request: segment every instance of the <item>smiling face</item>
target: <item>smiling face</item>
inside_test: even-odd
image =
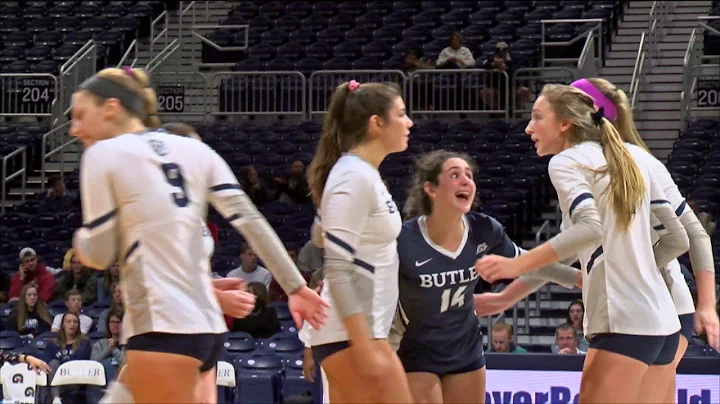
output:
[[[473,177],[473,172],[468,162],[461,158],[457,157],[453,157],[446,160],[442,165],[436,186],[428,182],[425,185],[425,191],[432,202],[432,211],[453,212],[460,214],[464,214],[470,211],[473,205],[476,192],[476,186]]]
[[[535,144],[536,151],[539,156],[553,155],[559,153],[568,147],[567,137],[562,134],[570,129],[571,123],[558,119],[550,104],[545,96],[541,95],[534,103],[532,111],[532,117],[525,130]]]

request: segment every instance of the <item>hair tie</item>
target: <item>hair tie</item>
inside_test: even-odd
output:
[[[594,123],[598,126],[602,125],[602,121],[605,116],[604,109],[604,107],[600,107],[597,111],[591,114]]]
[[[134,79],[136,79],[136,76],[132,68],[130,67],[123,67],[122,69],[125,74]]]
[[[360,85],[360,83],[355,80],[351,80],[348,85],[348,90],[351,92],[355,91]]]

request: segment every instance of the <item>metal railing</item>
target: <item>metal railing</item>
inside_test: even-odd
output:
[[[85,44],[66,62],[60,67],[59,74],[59,89],[60,93],[59,100],[59,110],[56,112],[61,116],[55,117],[61,119],[70,112],[72,94],[73,94],[81,83],[94,75],[97,71],[97,47],[94,41],[90,40]]]
[[[683,61],[683,89],[681,93],[681,129],[685,131],[690,116],[694,115],[711,116],[716,117],[720,116],[720,91],[717,87],[720,80],[720,55],[704,55],[704,48],[703,39],[706,31],[720,37],[720,30],[709,25],[710,21],[720,20],[720,16],[700,16],[698,20],[699,26],[692,31]]]
[[[216,115],[277,115],[298,116],[304,118],[307,114],[307,79],[299,72],[225,72],[212,75],[209,81],[209,91],[218,95],[218,108],[211,114]]]
[[[647,74],[652,67],[653,60],[655,60],[658,52],[658,43],[664,34],[664,30],[667,24],[668,14],[668,5],[666,1],[654,1],[648,14],[648,27],[647,31],[642,33],[639,44],[632,76],[628,93],[631,108],[635,111],[639,103],[639,94]]]
[[[203,25],[197,24],[192,26],[191,31],[192,35],[204,45],[207,45],[219,52],[225,52],[246,51],[249,46],[249,25],[223,25],[211,24]],[[210,31],[215,31],[220,29],[230,31],[239,31],[244,30],[244,38],[243,45],[227,46],[219,45],[210,38],[206,36],[205,32]],[[231,62],[224,62],[208,63],[201,60],[195,64],[200,66],[231,67],[235,64]]]
[[[477,115],[504,114],[505,118],[509,118],[509,108],[511,99],[510,90],[510,79],[506,71],[482,69],[424,69],[417,70],[410,74],[407,85],[408,91],[408,102],[412,104],[410,110],[414,113],[441,115],[454,114],[472,114]]]
[[[595,53],[596,47],[596,41],[599,42],[601,37],[591,30],[586,34],[584,45],[576,64],[577,75],[580,77],[595,77],[601,64],[598,59]]]
[[[513,73],[511,90],[512,100],[512,105],[515,106],[515,114],[522,114],[531,112],[532,105],[545,84],[552,83],[569,85],[579,77],[575,69],[568,67],[548,67],[544,68],[538,67],[533,68],[519,68]],[[524,105],[519,105],[518,97],[523,94],[518,91],[522,88],[528,89],[527,93],[529,97],[527,101]]]
[[[120,68],[124,66],[129,67],[136,67],[138,60],[137,39],[134,39],[130,44],[118,63],[116,67]],[[132,59],[130,58],[132,54]]]
[[[23,203],[25,200],[25,192],[27,181],[27,158],[26,147],[20,147],[2,158],[2,171],[0,189],[0,214],[4,214],[6,206],[8,190],[8,183],[18,177],[22,178],[20,185],[23,191],[21,196]],[[9,172],[9,164],[16,163],[19,157],[21,163],[12,168],[13,172]],[[15,167],[20,167],[16,169]]]
[[[556,20],[541,20],[541,67],[573,66],[577,65],[578,58],[551,58],[547,57],[547,52],[549,48],[568,48],[584,40],[587,42],[587,37],[591,32],[597,39],[597,46],[593,47],[592,51],[597,69],[602,65],[603,55],[603,35],[604,19],[558,19]],[[547,25],[560,24],[578,24],[576,23],[595,24],[593,27],[567,41],[555,42],[548,42],[547,33]]]
[[[0,74],[0,116],[10,117],[27,116],[52,116],[55,110],[56,102],[59,95],[59,86],[57,77],[50,74],[30,74]]]
[[[47,164],[52,163],[48,160],[59,153],[60,161],[51,162],[60,164],[60,171],[64,173],[66,167],[65,152],[68,147],[77,143],[77,139],[69,136],[67,132],[70,126],[70,120],[54,128],[47,133],[43,135],[41,142],[41,154],[43,158],[41,169],[41,180],[42,184],[46,184],[47,170],[48,172]]]
[[[317,115],[324,114],[329,106],[332,95],[336,87],[343,82],[355,79],[360,82],[382,82],[393,83],[399,86],[403,95],[407,94],[406,84],[408,80],[404,73],[398,70],[323,70],[313,72],[307,80],[308,96],[308,117],[313,118]]]
[[[646,64],[649,59],[648,51],[649,45],[646,39],[646,34],[644,31],[641,35],[640,42],[631,80],[629,92],[630,105],[633,112],[636,108],[638,97],[639,89],[641,82],[644,78],[643,74],[646,66]]]
[[[181,72],[173,73],[170,72],[166,73],[153,73],[151,76],[151,81],[156,92],[158,103],[158,115],[164,118],[170,118],[180,116],[197,116],[208,117],[211,112],[207,100],[210,95],[206,79],[203,74],[195,72]]]
[[[150,27],[150,51],[151,59],[145,68],[148,72],[152,72],[180,48],[180,39],[181,29],[177,37],[171,39],[169,31],[170,15],[167,11],[164,11],[153,20]]]

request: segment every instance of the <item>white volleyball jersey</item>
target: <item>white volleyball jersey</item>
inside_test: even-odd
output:
[[[212,277],[212,270],[211,266],[210,261],[213,255],[215,246],[214,240],[212,234],[204,220],[201,224],[202,226],[203,250],[207,258],[206,261],[207,271]]]
[[[643,158],[644,163],[650,168],[650,174],[653,179],[662,189],[668,201],[671,205],[678,217],[690,211],[690,209],[671,176],[665,165],[651,154],[639,147],[628,143],[627,147],[636,152],[638,156]],[[669,289],[676,308],[679,315],[694,313],[695,308],[690,290],[681,271],[679,262],[675,259],[668,264],[665,268],[660,268],[666,283]],[[663,225],[653,215],[651,223],[653,227],[652,239],[653,245],[659,238],[659,233],[665,232]]]
[[[209,194],[220,187],[239,188],[236,178],[222,159],[206,145],[193,139],[157,132],[127,134],[99,142],[86,150],[81,163],[81,184],[84,220],[93,256],[110,259],[119,253],[121,259],[121,288],[124,294],[126,311],[123,334],[125,340],[135,335],[151,332],[186,334],[203,333],[220,333],[228,331],[209,277],[209,254],[207,238],[203,236]],[[105,245],[92,237],[99,238],[111,228],[117,235],[117,246]],[[106,253],[96,250],[106,248]]]
[[[639,167],[646,184],[646,193],[627,231],[618,227],[616,214],[609,203],[606,191],[610,180],[607,175],[598,178],[593,171],[606,166],[607,162],[600,144],[595,142],[583,142],[553,157],[548,167],[551,180],[558,194],[560,206],[564,216],[565,225],[572,225],[571,217],[574,209],[580,209],[589,204],[595,204],[603,226],[604,234],[602,242],[577,253],[583,272],[583,298],[585,305],[585,335],[589,337],[601,333],[618,333],[634,335],[669,335],[679,331],[680,325],[672,299],[660,271],[656,268],[651,237],[651,212],[654,204],[667,203],[661,188],[650,177],[650,168],[636,150],[629,149]]]
[[[400,213],[376,169],[357,156],[346,154],[339,159],[331,170],[323,194],[319,214],[324,233],[324,246],[325,262],[345,260],[354,263],[353,286],[375,338],[387,338],[396,310],[398,298],[398,254],[396,246],[396,239],[400,232],[402,224]],[[331,296],[332,284],[326,277],[322,295],[329,302],[331,307],[328,320],[321,330],[309,329],[310,341],[312,346],[348,340],[341,317],[333,307],[333,300]]]

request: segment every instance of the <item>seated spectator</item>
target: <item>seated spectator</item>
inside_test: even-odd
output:
[[[51,330],[52,319],[47,307],[43,301],[39,300],[38,291],[38,286],[34,283],[29,283],[22,288],[17,306],[12,309],[5,324],[5,329],[17,331],[22,336],[32,338],[43,333]]]
[[[310,239],[300,250],[297,264],[299,269],[304,273],[312,275],[318,269],[322,268],[324,260],[324,249],[316,246],[313,243]]]
[[[230,271],[226,276],[227,278],[233,277],[241,279],[247,283],[258,282],[265,285],[266,289],[269,288],[272,278],[271,273],[265,268],[257,264],[257,258],[250,246],[246,243],[243,243],[240,248],[240,252],[241,266]]]
[[[77,198],[67,192],[63,178],[59,176],[50,176],[47,183],[48,189],[40,205],[40,210],[44,212],[68,212],[72,210]]]
[[[120,269],[119,264],[116,262],[110,266],[104,273],[103,288],[104,286],[104,296],[107,297],[112,294],[112,286],[117,283],[119,283],[120,277]]]
[[[711,238],[715,234],[716,225],[712,213],[704,212],[702,211],[700,206],[695,199],[687,198],[687,203],[696,215],[701,224]]]
[[[282,301],[287,301],[288,297],[277,281],[273,278],[269,287],[269,297],[271,302]],[[295,264],[295,265],[299,267],[298,253],[298,249],[293,245],[285,245],[286,249],[289,255]],[[309,281],[312,274],[301,270],[302,274],[306,281]]]
[[[60,322],[63,326],[57,330],[58,334],[56,338],[50,341],[43,352],[46,361],[55,372],[63,363],[75,360],[90,360],[91,354],[91,346],[90,342],[79,330],[80,319],[76,314],[69,312],[61,316]],[[59,393],[62,402],[68,403],[77,402],[87,402],[86,397],[86,386],[62,386]]]
[[[269,338],[274,334],[281,331],[281,326],[275,309],[267,306],[269,298],[267,290],[263,284],[258,282],[253,282],[248,285],[248,291],[252,292],[256,297],[255,308],[249,315],[242,319],[233,319],[232,332],[244,332],[248,333],[255,338]]]
[[[403,72],[408,75],[412,73],[417,70],[428,69],[436,68],[433,62],[429,61],[424,58],[420,57],[419,52],[414,49],[408,49],[404,56],[404,64],[402,68]]]
[[[481,95],[484,103],[490,109],[496,110],[503,109],[508,107],[505,102],[506,92],[506,82],[510,87],[511,83],[507,81],[504,75],[490,75],[491,79],[486,81],[489,86],[481,91]],[[512,80],[514,73],[512,58],[509,53],[508,43],[501,41],[496,44],[494,53],[484,61],[483,68],[490,70],[498,70],[507,73],[507,79]],[[529,100],[530,94],[529,89],[524,86],[518,86],[515,93],[516,101],[514,108],[523,109]]]
[[[119,312],[124,314],[125,310],[124,305],[124,301],[122,293],[120,287],[119,283],[114,283],[112,289],[111,304],[109,308],[100,313],[98,320],[97,329],[101,331],[107,329],[107,324],[108,318],[110,313],[115,312]]]
[[[266,188],[260,181],[257,170],[254,166],[248,166],[243,171],[242,177],[240,179],[243,190],[255,205],[259,207],[271,200]]]
[[[20,266],[17,272],[11,277],[11,281],[9,295],[10,301],[18,300],[21,290],[26,284],[33,283],[37,284],[40,298],[43,302],[48,303],[54,298],[56,285],[54,276],[43,263],[39,263],[39,259],[34,249],[27,247],[22,249],[19,255],[20,262]]]
[[[587,352],[578,348],[578,344],[579,340],[577,332],[573,325],[568,323],[565,323],[557,327],[556,332],[556,343],[558,351],[554,353],[565,354],[578,354],[585,355]]]
[[[120,336],[122,325],[123,312],[114,311],[109,314],[108,319],[103,329],[108,337],[95,342],[92,347],[91,360],[101,362],[105,368],[106,378],[108,382],[116,380],[117,370],[123,365],[125,357],[125,346],[121,344]]]
[[[498,322],[492,326],[491,341],[486,352],[509,353],[527,353],[527,350],[515,344],[513,340],[514,331],[512,326],[503,322]]]
[[[56,298],[60,300],[64,298],[68,291],[75,289],[79,291],[82,295],[82,299],[83,305],[89,305],[95,302],[97,295],[97,282],[90,269],[81,264],[71,248],[66,254],[64,266],[64,273],[57,283],[56,292]]]
[[[302,161],[297,160],[292,163],[289,175],[281,177],[277,177],[273,178],[273,182],[278,189],[278,200],[282,202],[301,204],[305,204],[310,202],[309,193],[309,188],[306,177],[305,166]]]
[[[566,319],[566,323],[572,325],[578,337],[578,348],[586,353],[589,348],[589,342],[585,339],[584,334],[583,320],[584,316],[584,305],[581,299],[574,300],[568,307]],[[556,343],[551,347],[552,353],[558,353],[560,349]]]
[[[471,68],[475,66],[476,62],[470,49],[463,46],[463,36],[458,31],[451,34],[449,41],[449,46],[442,50],[436,61],[437,68],[442,69],[460,69]]]
[[[77,289],[73,289],[67,292],[65,301],[68,311],[64,314],[59,314],[55,316],[52,325],[51,331],[55,332],[59,332],[62,326],[62,322],[65,314],[70,313],[78,317],[82,334],[87,334],[91,329],[94,321],[88,316],[81,313],[82,307],[82,295]]]

